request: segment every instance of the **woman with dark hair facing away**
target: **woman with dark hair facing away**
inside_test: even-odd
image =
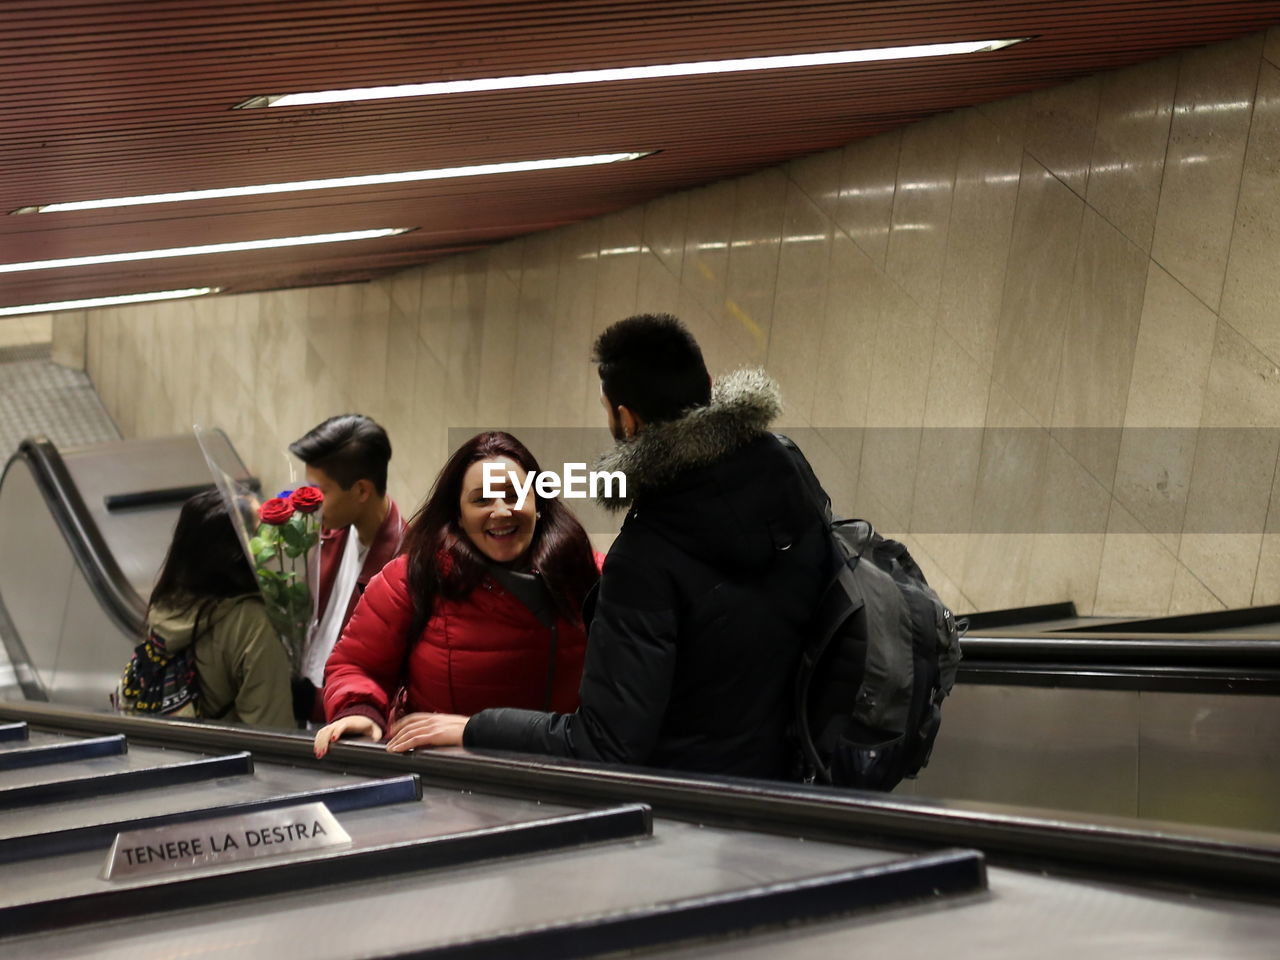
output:
[[[510,433],[490,432],[475,436],[452,454],[407,530],[401,554],[371,581],[326,664],[323,695],[327,724],[315,735],[315,754],[322,757],[339,737],[363,737],[377,741],[415,721],[420,714],[468,714],[497,705],[562,711],[575,709],[587,641],[581,613],[583,599],[599,577],[599,565],[583,527],[558,499],[538,497],[532,488],[522,504],[516,486],[540,468],[530,451]],[[485,464],[498,479],[485,497]]]
[[[286,650],[271,624],[252,569],[220,493],[215,488],[185,501],[148,607],[147,625],[150,632],[164,641],[166,652],[171,656],[190,646],[194,649],[197,681],[196,715],[203,718],[283,729],[294,727],[290,681],[290,666]]]

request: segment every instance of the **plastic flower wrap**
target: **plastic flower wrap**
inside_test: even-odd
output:
[[[321,490],[311,486],[303,486],[291,491],[287,490],[262,503],[258,512],[260,523],[249,544],[259,584],[273,625],[285,642],[296,673],[299,666],[312,611],[312,601],[306,575],[309,553],[319,541],[320,527],[317,513],[323,502]]]

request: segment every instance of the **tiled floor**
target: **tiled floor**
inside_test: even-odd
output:
[[[50,346],[47,342],[0,347],[0,465],[8,461],[22,439],[37,434],[48,436],[59,448],[104,442],[120,439],[120,434],[103,407],[94,388],[85,373],[64,368],[49,361]]]

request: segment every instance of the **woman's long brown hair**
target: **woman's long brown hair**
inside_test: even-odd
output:
[[[456,450],[441,470],[425,503],[411,520],[400,551],[408,556],[407,580],[415,611],[406,638],[412,649],[431,616],[437,597],[461,601],[477,588],[486,574],[486,559],[459,526],[460,501],[465,473],[474,462],[503,458],[513,461],[530,474],[541,469],[530,451],[512,435],[504,432],[487,432],[476,435]],[[539,515],[528,553],[529,567],[541,576],[560,615],[573,622],[580,622],[582,602],[599,575],[590,542],[582,525],[558,499],[538,497],[532,489]]]

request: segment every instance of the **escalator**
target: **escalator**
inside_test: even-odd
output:
[[[147,587],[168,540],[177,504],[209,477],[193,441],[174,445],[58,452],[33,441],[10,464],[0,488],[2,626],[18,689],[0,704],[0,955],[124,957],[585,957],[637,952],[663,957],[821,957],[853,955],[992,957],[1272,957],[1280,934],[1280,836],[1205,824],[1271,825],[1278,665],[1265,611],[1209,622],[1090,621],[1065,608],[979,614],[932,762],[919,780],[887,795],[451,750],[394,756],[371,744],[342,743],[316,762],[307,735],[107,714],[104,698],[137,635]],[[214,824],[251,833],[266,818],[293,816],[320,803],[346,839],[329,847],[264,849],[244,859],[170,858],[164,837],[210,834]],[[1175,742],[1202,755],[1177,777],[1172,757],[1159,777],[1159,752]],[[1160,817],[1190,795],[1204,808],[1183,817]],[[1224,800],[1258,797],[1249,811]],[[139,870],[114,870],[132,855]]]
[[[720,780],[451,749],[394,756],[372,745],[340,742],[323,762],[312,759],[308,737],[185,722],[96,715],[51,704],[0,703],[0,954],[25,957],[305,957],[555,958],[609,956],[809,958],[840,956],[995,958],[1270,958],[1280,937],[1280,840],[1276,836],[1088,818],[1041,818],[980,806],[741,780]],[[260,856],[199,862],[172,850],[174,836],[254,835],[264,816],[296,817],[304,804],[323,804],[348,841],[307,850],[280,845]],[[118,872],[123,848],[148,869]]]
[[[942,729],[930,765],[895,794],[1280,832],[1280,687],[1280,607],[1176,617],[1133,619],[1080,617],[1070,603],[972,614],[957,686],[945,707]],[[181,500],[208,485],[210,474],[196,441],[184,437],[112,444],[58,452],[48,441],[28,440],[10,463],[0,484],[0,630],[14,681],[0,696],[101,709],[140,633],[146,594],[165,550]],[[234,455],[241,479],[251,482]]]
[[[1070,603],[972,615],[957,685],[944,708],[944,721],[929,767],[897,789],[900,794],[993,802],[1039,808],[1280,831],[1280,694],[1280,606],[1155,618],[1079,617]]]
[[[148,595],[168,546],[180,507],[189,496],[213,486],[209,467],[194,435],[89,445],[60,451],[49,440],[37,437],[24,440],[0,477],[0,639],[9,665],[8,690],[0,683],[0,693],[95,708],[103,707],[142,632]],[[242,464],[235,458],[240,476],[251,485]]]

